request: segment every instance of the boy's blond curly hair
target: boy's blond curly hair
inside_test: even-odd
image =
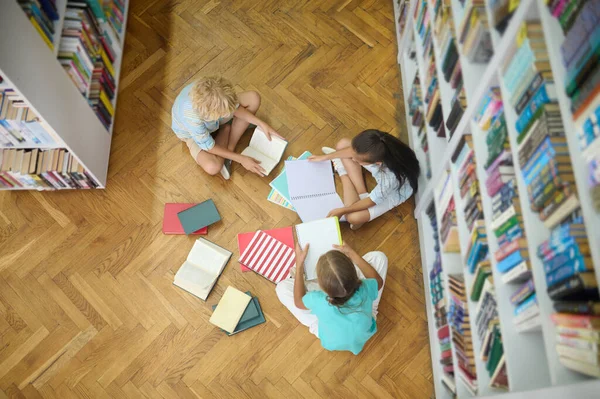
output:
[[[229,115],[235,111],[238,103],[238,99],[232,83],[223,77],[217,76],[203,77],[194,83],[190,92],[190,97],[193,108],[196,110],[202,119],[212,121]]]

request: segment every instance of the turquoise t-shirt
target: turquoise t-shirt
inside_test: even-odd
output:
[[[378,288],[376,279],[364,279],[359,288],[343,307],[339,308],[327,302],[327,295],[322,291],[309,291],[302,299],[304,304],[318,319],[318,335],[324,348],[331,351],[340,351],[347,350],[356,355],[361,352],[365,344],[377,331],[376,322],[372,314],[372,304],[378,295]]]

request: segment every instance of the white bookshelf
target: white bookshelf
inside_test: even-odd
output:
[[[57,58],[58,50],[68,0],[57,0],[56,4],[60,19],[55,21],[54,52],[49,48],[32,25],[16,0],[2,0],[0,4],[0,24],[3,28],[0,37],[0,74],[5,80],[7,85],[15,90],[38,116],[56,142],[51,148],[65,148],[72,154],[102,189],[106,186],[110,148],[115,116],[109,129],[104,127],[86,100],[80,93],[60,64]],[[116,110],[116,106],[122,54],[118,54],[113,66],[115,70],[115,94],[112,104]],[[120,46],[123,50],[129,1],[126,1]],[[26,148],[49,148],[29,146]]]
[[[439,186],[443,184],[446,173],[450,170],[460,240],[461,254],[441,253],[443,279],[447,289],[448,274],[462,274],[464,278],[475,352],[478,387],[477,397],[528,398],[600,398],[600,381],[572,371],[561,365],[555,347],[555,332],[549,316],[553,311],[552,302],[548,296],[545,277],[540,260],[534,255],[530,259],[543,325],[536,331],[518,333],[513,325],[514,307],[509,300],[519,284],[503,284],[494,256],[490,256],[498,311],[510,388],[508,392],[489,387],[489,375],[478,355],[481,347],[474,324],[476,304],[469,299],[473,275],[468,272],[464,261],[470,235],[463,211],[464,205],[460,197],[458,169],[450,160],[463,135],[472,134],[478,178],[490,253],[496,252],[498,244],[491,226],[492,204],[485,188],[486,173],[483,166],[487,158],[486,135],[472,119],[479,104],[490,87],[499,86],[506,98],[498,69],[510,51],[522,22],[528,20],[539,20],[542,24],[550,57],[578,190],[578,196],[591,246],[596,275],[600,280],[600,244],[600,225],[600,215],[594,211],[588,191],[586,165],[578,144],[575,125],[569,110],[569,100],[560,88],[564,86],[564,69],[559,51],[563,35],[558,23],[550,14],[544,0],[521,0],[502,36],[494,28],[490,29],[494,53],[486,64],[473,64],[459,51],[468,106],[451,139],[438,138],[432,128],[426,125],[428,143],[432,164],[432,179],[421,178],[416,202],[415,217],[418,223],[427,313],[428,318],[435,393],[437,398],[453,397],[441,384],[440,352],[430,294],[429,273],[435,259],[433,233],[426,211],[431,204],[435,204],[439,228],[443,210],[438,205]],[[413,17],[417,2],[413,0],[407,18],[404,35],[398,38],[399,49],[398,60],[402,78],[404,96],[407,100],[417,70],[420,78],[422,93],[426,94],[425,79],[426,64],[423,56],[421,39],[416,31]],[[522,210],[529,252],[535,253],[538,245],[549,237],[549,231],[531,210],[519,165],[515,161],[516,185]],[[449,116],[452,90],[443,78],[439,45],[434,37],[433,42],[444,120]],[[515,153],[517,133],[514,127],[516,117],[514,109],[507,105],[504,109],[513,154]],[[413,125],[406,109],[409,141],[421,163],[425,156],[417,140],[417,130]],[[451,0],[456,33],[465,12],[459,0]],[[459,399],[472,396],[466,389],[456,373],[455,383]],[[412,60],[409,55],[412,40],[416,49],[416,59]],[[486,11],[491,17],[491,11],[486,0]],[[429,10],[432,16],[432,5],[428,2]],[[450,297],[446,289],[446,301]],[[397,11],[396,0],[392,0]]]

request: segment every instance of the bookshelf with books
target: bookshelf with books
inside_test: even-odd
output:
[[[422,93],[427,93],[433,72],[438,79],[439,103],[446,123],[451,112],[452,92],[443,77],[444,53],[439,35],[428,38],[428,23],[435,28],[441,5],[450,4],[455,31],[459,34],[464,17],[473,13],[471,8],[479,7],[478,13],[487,23],[491,52],[480,59],[473,48],[458,39],[458,62],[463,72],[466,106],[453,134],[442,138],[432,126],[426,125],[426,135],[420,141],[414,125],[408,127],[413,148],[420,151],[426,146],[431,152],[431,178],[421,185],[415,212],[420,232],[426,225],[428,208],[435,203],[440,242],[441,275],[449,295],[449,275],[464,279],[470,322],[478,317],[483,288],[477,281],[490,281],[488,289],[494,299],[503,358],[496,363],[496,372],[490,374],[486,362],[476,358],[477,396],[528,397],[539,395],[546,397],[594,397],[600,388],[597,353],[600,336],[600,324],[594,316],[600,312],[600,300],[596,281],[600,276],[600,216],[598,198],[600,133],[600,74],[596,48],[600,34],[599,2],[590,0],[446,1],[426,1],[428,17],[420,17],[421,2],[417,2],[405,27],[412,27],[413,36],[405,36],[408,42],[399,54],[407,105],[416,72],[405,78],[409,47],[413,40]],[[486,243],[488,255],[474,264],[470,263],[471,241]],[[480,355],[486,337],[477,335],[477,326],[471,323],[474,353]],[[529,43],[533,56],[516,56],[522,65],[510,65],[524,42]],[[455,376],[457,397],[473,397],[459,377]],[[578,64],[586,67],[585,72],[574,70],[569,61],[572,57],[581,57]],[[449,232],[457,232],[458,253],[448,243]],[[432,261],[423,259],[424,281],[429,280]],[[420,234],[422,253],[433,245],[430,238]],[[451,201],[440,196],[447,185],[453,189]],[[473,159],[457,163],[457,155],[467,156],[471,151]],[[577,25],[577,8],[587,20]],[[465,191],[468,184],[477,187],[477,192]],[[430,104],[424,100],[425,115]],[[549,166],[535,164],[547,160]],[[466,141],[471,150],[463,151]],[[576,316],[584,311],[593,315]],[[453,345],[455,367],[457,355]]]
[[[48,136],[53,138],[53,143],[35,143],[23,147],[29,150],[61,149],[75,170],[84,170],[93,187],[104,188],[106,184],[115,106],[117,95],[128,3],[122,0],[75,2],[65,0],[23,1],[11,0],[0,3],[0,20],[4,33],[0,37],[0,74],[5,85],[11,88],[36,117],[36,122],[43,126]],[[101,56],[91,59],[73,58],[73,64],[90,72],[90,81],[87,92],[83,96],[59,61],[72,49],[64,44],[64,34],[72,34],[78,22],[73,20],[72,9],[77,8],[94,8],[97,26],[103,33],[96,44],[111,39],[111,55],[105,54],[110,60],[110,67]],[[70,46],[81,47],[96,45],[82,36],[77,45],[73,42]],[[108,123],[96,114],[107,111],[110,116]],[[52,187],[25,186],[18,189],[52,189]],[[111,69],[110,83],[107,78],[105,69]],[[104,45],[103,51],[107,52],[108,48]]]

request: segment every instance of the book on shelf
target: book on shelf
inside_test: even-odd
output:
[[[46,190],[77,188],[87,189],[99,187],[97,183],[71,153],[64,149],[51,149],[47,150],[35,149],[0,149],[0,186],[7,188],[20,188]]]
[[[594,301],[554,301],[553,306],[555,311],[560,313],[583,314],[596,315],[600,315],[600,302]]]
[[[175,275],[173,284],[179,287],[203,300],[206,300],[218,278],[221,274],[233,253],[203,238],[198,238],[195,242],[188,256]]]
[[[532,278],[527,281],[518,287],[516,291],[514,291],[510,298],[510,302],[514,305],[518,305],[522,303],[527,299],[533,294],[535,293],[535,286]]]
[[[599,353],[599,344],[598,340],[591,338],[587,338],[576,336],[572,336],[565,334],[556,334],[556,340],[557,344],[573,348],[585,350],[594,353]]]
[[[469,7],[465,10],[461,24],[458,29],[459,35],[459,40],[462,45],[462,51],[469,61],[476,63],[484,63],[488,61],[493,54],[493,49],[488,24],[487,14],[484,2],[469,2]]]
[[[46,45],[52,50],[54,50],[55,30],[55,24],[59,19],[60,17],[54,0],[41,0],[37,1],[33,0],[20,0],[19,4],[35,29],[39,34]]]
[[[58,59],[68,75],[80,92],[84,96],[102,124],[107,130],[111,127],[114,116],[114,103],[117,74],[114,65],[119,62],[122,52],[120,36],[122,24],[124,19],[124,3],[120,0],[107,1],[102,3],[98,0],[91,0],[84,2],[68,0],[58,51]]]
[[[548,288],[548,294],[552,300],[576,300],[599,299],[598,292],[598,286],[594,272],[587,272],[583,273],[578,273]]]

